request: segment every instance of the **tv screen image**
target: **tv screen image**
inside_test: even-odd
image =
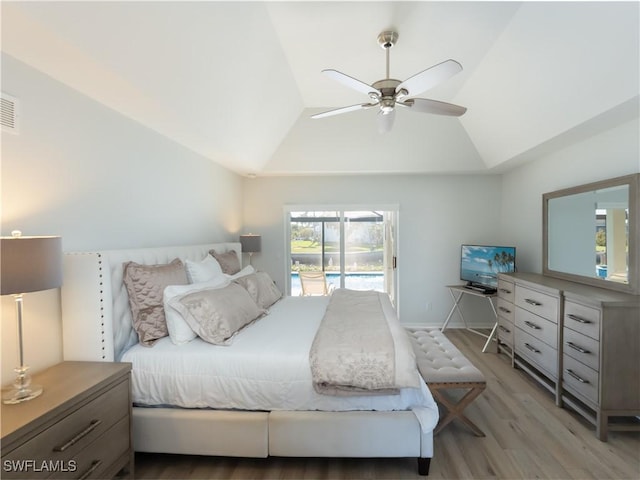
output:
[[[461,280],[468,282],[468,285],[483,288],[487,290],[495,290],[497,287],[497,277],[498,273],[515,272],[515,259],[516,251],[515,247],[501,246],[469,245],[462,245],[461,250],[461,257],[460,276]]]

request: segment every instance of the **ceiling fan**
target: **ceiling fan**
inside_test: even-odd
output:
[[[462,66],[457,62],[451,59],[445,61],[416,74],[405,81],[400,81],[389,77],[389,52],[398,40],[398,33],[394,31],[384,31],[378,35],[378,43],[386,52],[386,78],[375,82],[370,85],[333,69],[326,69],[321,72],[333,79],[369,96],[370,102],[343,107],[316,114],[310,118],[317,119],[358,110],[379,107],[378,117],[378,128],[381,134],[390,131],[394,123],[396,106],[404,107],[417,112],[453,116],[461,116],[466,112],[467,108],[460,106],[434,100],[413,97],[439,84],[462,70]]]

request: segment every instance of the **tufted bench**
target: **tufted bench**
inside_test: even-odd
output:
[[[408,330],[416,356],[417,365],[421,375],[427,384],[437,402],[446,408],[448,414],[439,421],[434,433],[436,434],[456,417],[472,429],[477,436],[485,436],[481,429],[465,416],[463,410],[486,388],[486,381],[481,371],[474,366],[453,344],[438,328],[428,330]],[[469,389],[457,403],[447,395],[446,390],[463,389]]]

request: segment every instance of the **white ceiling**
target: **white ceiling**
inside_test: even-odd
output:
[[[2,1],[2,51],[185,146],[241,174],[274,175],[360,173],[434,173],[500,171],[532,157],[638,116],[639,81],[639,2],[336,2],[12,2]],[[466,106],[469,111],[458,119],[399,110],[393,132],[377,134],[374,109],[314,120],[309,115],[328,109],[367,101],[367,97],[321,75],[321,69],[334,68],[370,84],[385,77],[385,54],[375,41],[380,31],[392,29],[399,33],[398,43],[391,51],[391,77],[401,80],[451,57],[459,62],[465,70],[421,96]]]

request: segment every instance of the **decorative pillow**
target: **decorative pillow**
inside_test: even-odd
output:
[[[252,274],[238,278],[235,282],[245,288],[253,300],[260,308],[267,309],[281,298],[282,294],[269,275],[265,272],[257,272]]]
[[[253,266],[249,265],[248,265],[238,272],[232,275],[225,275],[227,279],[233,280],[237,279],[241,277],[255,273],[255,270]]]
[[[139,341],[143,346],[151,346],[159,339],[168,335],[163,305],[163,293],[165,288],[170,285],[184,285],[188,283],[186,272],[182,261],[175,259],[170,264],[162,265],[143,265],[128,261],[124,265],[124,283],[128,292],[130,306],[132,313],[133,327],[138,335]]]
[[[209,253],[217,260],[221,267],[223,273],[230,275],[238,273],[241,269],[241,267],[238,256],[234,250],[229,251],[224,253],[218,253],[214,250],[210,250]]]
[[[220,264],[212,256],[207,254],[205,258],[199,262],[188,260],[185,261],[185,265],[189,281],[189,282],[193,284],[206,282],[223,275],[223,274]]]
[[[163,298],[164,311],[169,335],[172,342],[177,345],[181,345],[191,341],[198,336],[191,328],[178,311],[170,305],[170,301],[176,297],[195,292],[207,289],[216,288],[222,288],[230,284],[230,280],[221,273],[220,276],[208,282],[186,285],[172,285],[165,288]]]
[[[240,330],[265,312],[257,306],[245,289],[234,283],[232,283],[225,287],[215,289],[211,288],[179,296],[169,301],[169,305],[178,311],[196,334],[206,341],[216,345],[227,345],[231,343],[231,338]]]

